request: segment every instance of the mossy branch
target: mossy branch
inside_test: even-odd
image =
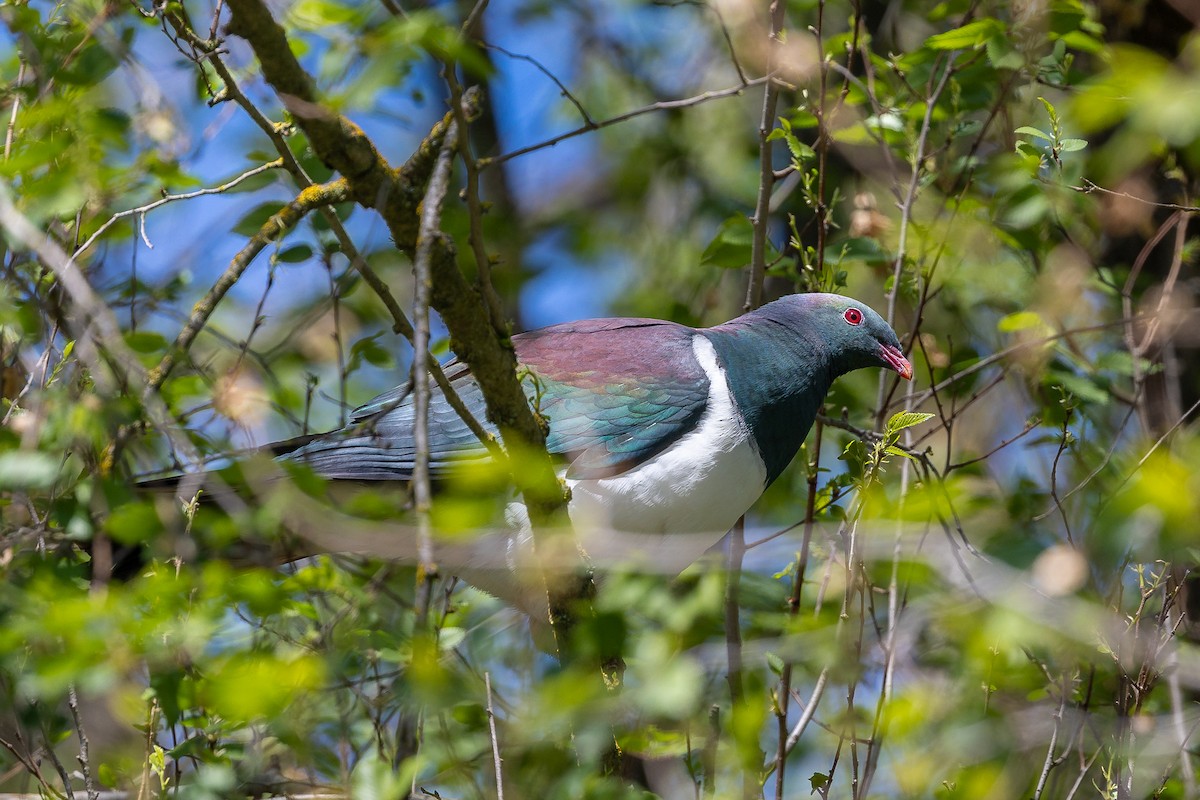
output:
[[[447,113],[405,165],[394,171],[357,125],[319,104],[313,82],[292,53],[285,34],[261,0],[230,0],[231,20],[228,31],[247,40],[260,62],[264,77],[288,107],[320,160],[343,175],[356,202],[381,213],[398,248],[413,256],[420,236],[419,206],[444,139],[455,120],[455,112]],[[512,470],[513,481],[523,494],[535,532],[563,509],[567,496],[545,448],[545,431],[529,405],[517,375],[517,363],[511,342],[492,326],[486,303],[459,270],[453,241],[439,230],[424,245],[430,246],[431,302],[450,331],[452,349],[470,368],[483,393],[491,421],[499,427],[506,445],[521,452],[520,468]],[[560,636],[571,623],[570,606],[580,593],[573,590],[550,588],[551,621]],[[462,116],[468,121],[478,115],[479,92],[467,92],[462,99]]]
[[[230,32],[247,40],[261,63],[264,77],[293,111],[298,126],[306,133],[314,151],[324,162],[341,173],[349,185],[351,195],[360,205],[380,211],[398,248],[407,253],[415,253],[419,231],[418,207],[443,140],[455,117],[448,112],[404,166],[393,170],[356,125],[318,104],[313,84],[291,51],[285,34],[261,0],[231,0]],[[563,503],[563,492],[545,450],[545,434],[531,410],[517,379],[515,356],[509,342],[501,339],[488,323],[487,309],[477,291],[468,284],[457,265],[452,241],[440,232],[432,244],[432,302],[450,331],[453,349],[471,369],[486,398],[490,419],[507,435],[518,437],[525,453],[541,451],[541,457],[527,455],[517,486],[530,492],[530,512],[535,522]],[[466,93],[463,106],[468,120],[478,114],[479,93]]]

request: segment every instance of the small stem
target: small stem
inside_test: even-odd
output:
[[[429,413],[430,403],[429,370],[430,307],[432,287],[431,262],[434,243],[440,237],[441,205],[449,189],[450,169],[458,131],[456,122],[450,126],[443,141],[421,208],[421,221],[414,260],[415,287],[414,308],[414,352],[411,377],[414,395],[414,427],[413,431],[415,454],[413,477],[414,504],[418,522],[417,619],[418,628],[424,627],[433,583],[439,573],[433,547],[431,522],[429,517],[432,501],[429,468]]]
[[[504,800],[502,765],[502,760],[499,749],[490,679],[490,672],[484,672],[489,731],[492,749],[494,767],[496,782],[497,800]]]
[[[769,40],[766,44],[767,58],[766,70],[768,79],[765,86],[762,109],[758,130],[759,144],[759,185],[752,225],[751,261],[747,292],[743,310],[747,312],[761,306],[763,282],[765,278],[767,233],[771,191],[774,183],[773,156],[773,142],[768,139],[774,127],[779,91],[778,86],[771,78],[774,68],[779,34],[782,27],[786,5],[784,0],[771,0],[770,13]]]
[[[68,688],[68,704],[80,743],[78,759],[83,774],[86,792],[89,800],[98,800],[99,794],[93,779],[90,765],[89,746],[89,741],[84,729],[79,713],[77,693],[73,683]]]

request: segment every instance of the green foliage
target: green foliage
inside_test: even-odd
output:
[[[1194,797],[1195,620],[1186,615],[1200,506],[1194,219],[1200,156],[1200,37],[1152,3],[1159,29],[1085,1],[892,3],[884,24],[849,1],[789,3],[775,45],[766,34],[765,11],[698,5],[517,2],[462,29],[472,6],[308,0],[272,9],[317,90],[318,108],[275,94],[242,42],[226,30],[228,3],[109,4],[3,4],[1,188],[38,238],[5,216],[0,284],[0,740],[0,789],[57,797],[91,788],[142,797],[243,797],[331,790],[355,797],[404,798],[417,786],[444,798],[496,796],[495,748],[509,796],[646,797],[614,768],[618,753],[653,758],[689,796],[782,796],[938,798]],[[411,264],[373,214],[349,202],[306,217],[226,286],[220,278],[236,251],[306,185],[335,179],[302,130],[310,115],[342,113],[398,168],[445,109],[447,63],[491,103],[468,140],[480,158],[584,128],[585,134],[481,166],[480,222],[474,227],[460,158],[442,223],[472,277],[477,233],[505,312],[526,324],[580,315],[572,303],[700,325],[731,318],[744,304],[765,136],[768,152],[767,296],[794,290],[845,291],[889,315],[914,365],[914,383],[863,370],[836,383],[817,431],[747,519],[748,550],[735,583],[720,555],[673,576],[631,566],[607,571],[595,599],[579,603],[568,657],[558,663],[549,626],[452,577],[456,561],[418,568],[406,487],[342,487],[259,455],[230,466],[221,455],[342,424],[349,406],[407,378],[410,348],[357,264],[371,266],[405,309],[412,304]],[[506,468],[481,461],[441,484],[429,515],[437,552],[512,556],[480,533],[503,528],[512,492]],[[183,496],[135,488],[139,474],[207,464],[225,470]],[[175,341],[215,286],[220,298],[183,353]],[[744,82],[774,70],[778,104],[764,104],[765,84]],[[282,157],[285,164],[217,188]]]

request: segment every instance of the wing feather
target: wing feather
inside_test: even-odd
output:
[[[568,477],[584,479],[618,475],[657,455],[695,426],[707,407],[709,379],[692,352],[693,329],[657,320],[609,319],[571,323],[513,337],[518,358],[531,375],[524,385],[532,403],[549,420],[548,450],[568,462]],[[313,440],[281,457],[304,463],[326,477],[355,480],[408,480],[416,463],[412,436],[414,411],[411,387],[406,384],[379,395],[353,412],[349,427]],[[461,460],[485,457],[488,453],[435,384],[431,389],[429,429],[431,475],[440,476]],[[496,428],[486,421],[486,407],[480,387],[464,364],[455,360],[443,367],[449,381],[469,411],[494,435]]]

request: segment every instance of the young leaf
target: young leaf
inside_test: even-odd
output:
[[[889,445],[884,449],[886,454],[896,456],[900,456],[915,462],[917,459],[910,453],[894,445]]]
[[[1029,126],[1022,126],[1017,128],[1014,132],[1020,134],[1024,134],[1050,141],[1052,137],[1048,134],[1036,128]]]
[[[905,411],[901,411],[892,416],[888,421],[886,427],[886,431],[889,435],[920,424],[932,418],[935,414],[922,412]]]
[[[961,27],[929,37],[925,43],[926,47],[936,50],[957,50],[973,48],[983,45],[994,36],[1003,35],[1004,31],[1004,25],[1000,20],[989,17],[969,23]]]

